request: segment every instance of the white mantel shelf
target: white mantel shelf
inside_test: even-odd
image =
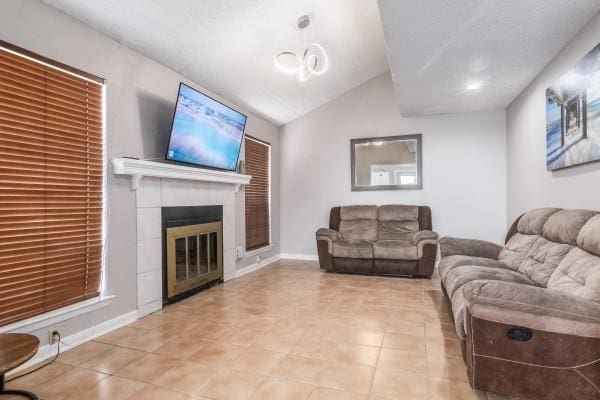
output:
[[[235,191],[238,192],[241,185],[246,185],[251,181],[251,176],[232,172],[206,169],[179,165],[162,162],[124,158],[116,158],[111,160],[112,172],[117,175],[131,175],[131,186],[132,190],[138,190],[142,177],[149,177],[175,179],[194,181],[215,182],[231,184],[235,186]]]

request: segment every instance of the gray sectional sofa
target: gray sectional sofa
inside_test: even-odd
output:
[[[535,400],[600,399],[600,215],[597,211],[545,208],[530,211],[518,218],[508,232],[505,247],[484,241],[459,239],[447,237],[440,240],[441,257],[439,268],[443,289],[451,304],[451,312],[459,338],[463,340],[463,351],[471,385],[475,388]]]
[[[425,206],[397,205],[358,205],[352,206],[333,207],[330,212],[329,228],[321,228],[316,233],[317,247],[321,268],[332,272],[429,277],[433,273],[437,250],[437,234],[431,231],[432,227],[430,209]]]

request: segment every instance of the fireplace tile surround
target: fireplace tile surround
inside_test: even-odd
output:
[[[151,178],[145,177],[136,192],[137,228],[137,298],[138,314],[142,316],[162,308],[163,285],[162,266],[162,247],[161,208],[165,207],[223,205],[223,263],[224,281],[228,280],[235,276],[235,185],[225,183],[189,181],[164,178]]]

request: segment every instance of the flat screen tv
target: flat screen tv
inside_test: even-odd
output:
[[[202,93],[186,85],[181,82],[179,90],[166,157],[167,160],[185,163],[210,168],[233,171],[236,169],[247,117],[240,113]]]

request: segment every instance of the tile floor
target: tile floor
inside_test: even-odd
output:
[[[45,400],[210,400],[443,400],[497,399],[501,398],[472,390],[469,386],[458,340],[447,314],[437,279],[428,280],[331,274],[323,273],[315,262],[282,260],[258,271],[203,292],[62,354],[55,363],[37,372],[9,383],[8,387],[32,390]]]

